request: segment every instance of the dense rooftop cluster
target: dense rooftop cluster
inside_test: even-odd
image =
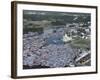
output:
[[[51,67],[49,68],[62,67],[66,67],[77,66],[81,65],[79,61],[78,60],[78,59],[77,60],[78,63],[77,64],[75,59],[83,56],[85,57],[83,53],[84,51],[84,53],[88,53],[90,50],[90,49],[86,51],[87,47],[86,49],[87,46],[87,44],[85,48],[84,48],[80,46],[77,49],[77,44],[79,44],[78,42],[75,47],[71,46],[75,43],[72,43],[75,41],[74,37],[75,35],[71,35],[71,32],[70,33],[70,37],[72,36],[72,40],[70,40],[66,42],[64,42],[63,37],[64,39],[68,39],[68,35],[67,38],[65,37],[65,33],[67,35],[69,34],[65,32],[68,32],[66,31],[68,27],[62,27],[58,28],[44,29],[43,33],[39,34],[41,33],[35,32],[30,32],[23,34],[23,62],[24,68],[40,68],[42,67],[47,68]],[[89,60],[90,58],[90,54],[85,54],[88,55]],[[76,38],[78,36],[77,34]],[[71,31],[71,27],[70,30]],[[76,28],[75,30],[77,30]],[[83,43],[82,45],[84,45]]]
[[[71,62],[74,66],[74,60],[73,62],[75,55],[75,54],[72,49],[70,45],[67,42],[67,44],[62,41],[62,37],[63,33],[62,32],[60,33],[59,34],[54,32],[55,33],[48,33],[50,34],[44,33],[39,35],[37,32],[28,32],[28,33],[23,35],[23,50],[24,48],[23,53],[23,65],[27,65],[31,67],[34,66],[38,65],[52,67],[60,67],[69,66],[69,65]],[[61,29],[57,30],[60,31],[60,30]]]

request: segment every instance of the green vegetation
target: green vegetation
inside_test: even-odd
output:
[[[85,49],[90,47],[90,39],[83,39],[79,38],[74,40],[71,42],[72,47],[79,48],[84,48]]]
[[[43,28],[24,28],[23,31],[24,29],[23,34],[30,32],[28,31],[35,32],[42,33],[43,32]]]
[[[51,24],[54,25],[66,25],[66,23],[71,23],[75,22],[78,23],[83,22],[88,23],[86,22],[90,21],[90,14],[88,13],[73,13],[69,12],[71,13],[67,12],[60,12],[46,11],[38,11],[24,10],[23,13],[23,18],[29,21],[43,21],[44,20],[51,21]]]

